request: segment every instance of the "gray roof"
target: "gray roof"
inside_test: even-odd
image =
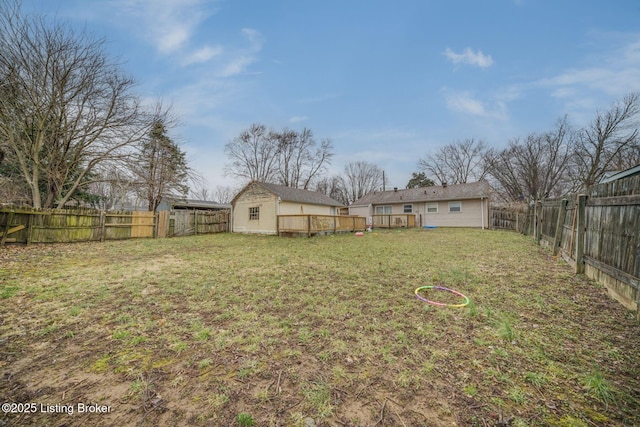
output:
[[[174,209],[212,210],[231,209],[231,204],[221,204],[214,201],[208,201],[175,197],[167,197],[162,199],[158,207],[159,212]]]
[[[622,171],[614,171],[606,172],[603,177],[600,181],[600,183],[605,183],[610,182],[624,178],[632,176],[640,175],[640,164]]]
[[[253,181],[245,187],[245,189],[252,185],[257,185],[261,186],[277,196],[283,201],[304,203],[317,205],[332,206],[336,207],[343,206],[343,204],[322,193],[301,189],[264,182]],[[244,190],[243,188],[234,199],[234,201]]]
[[[403,189],[373,192],[367,194],[360,199],[355,201],[351,206],[362,206],[399,203],[412,202],[426,202],[431,201],[454,200],[485,198],[489,197],[491,189],[487,182],[483,181],[478,182],[462,184],[442,186],[433,186],[408,189]]]

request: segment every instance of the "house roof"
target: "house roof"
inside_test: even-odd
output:
[[[254,185],[260,186],[279,197],[283,201],[338,207],[343,206],[343,204],[322,193],[301,189],[285,186],[275,184],[256,181],[252,181],[235,196],[232,202],[232,205],[241,193],[242,194],[249,186]]]
[[[360,199],[355,201],[351,206],[362,206],[399,203],[414,202],[420,202],[485,198],[489,197],[491,189],[487,182],[483,181],[478,182],[462,184],[442,186],[433,186],[408,189],[401,189],[369,193]]]
[[[605,183],[610,182],[624,178],[633,176],[640,175],[640,164],[622,171],[618,171],[606,172],[602,179],[601,178],[600,183]]]

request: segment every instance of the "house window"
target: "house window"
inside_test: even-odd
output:
[[[260,208],[258,207],[250,207],[249,210],[249,220],[259,220]]]
[[[456,212],[460,212],[462,211],[461,207],[462,207],[461,201],[451,201],[453,202],[449,202],[449,212],[452,213]]]
[[[403,212],[406,213],[412,213],[413,211],[413,205],[409,204],[407,204],[403,206]]]
[[[392,212],[392,206],[376,206],[375,209],[375,214],[378,215],[387,214],[391,214]]]
[[[438,204],[437,202],[435,203],[427,203],[427,213],[438,213]]]

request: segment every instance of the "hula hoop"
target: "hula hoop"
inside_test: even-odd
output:
[[[470,301],[468,297],[459,292],[455,290],[439,286],[423,286],[415,289],[415,294],[417,298],[427,303],[438,306],[445,307],[460,308],[464,307],[468,305]],[[461,297],[465,299],[465,302],[460,304],[447,304],[430,300],[419,295],[419,291],[424,289],[430,289],[441,290],[449,292]]]

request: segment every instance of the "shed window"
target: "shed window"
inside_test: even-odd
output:
[[[403,206],[403,212],[406,213],[412,213],[413,211],[413,205],[409,204],[407,204]]]
[[[449,202],[449,212],[452,213],[456,212],[454,213],[460,212],[462,211],[461,206],[461,201],[451,201],[453,202]]]
[[[249,220],[259,220],[260,208],[258,207],[250,207],[249,210]]]
[[[434,203],[427,203],[427,213],[438,213],[438,203],[436,202]]]

